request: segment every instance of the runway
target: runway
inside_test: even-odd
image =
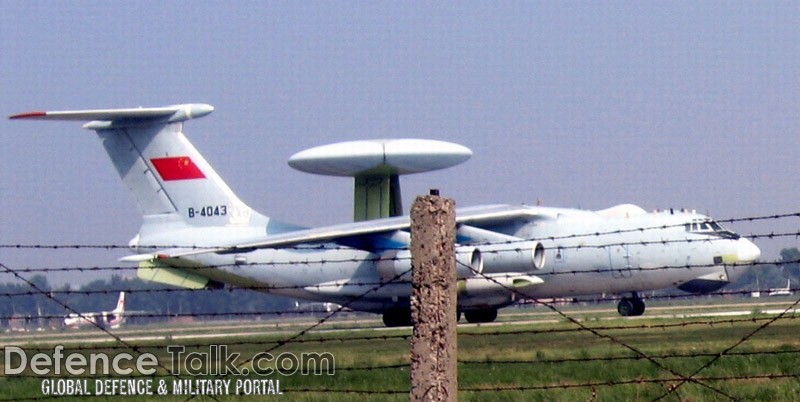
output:
[[[317,324],[324,314],[318,314],[313,317],[309,316],[288,318],[284,317],[270,320],[200,322],[184,324],[164,324],[126,327],[105,332],[98,329],[62,330],[27,332],[8,332],[0,335],[0,346],[49,345],[60,345],[89,344],[99,346],[116,343],[120,340],[129,343],[149,342],[160,343],[180,343],[193,340],[206,340],[210,343],[219,343],[225,340],[263,336],[295,335]],[[778,301],[751,301],[720,304],[712,303],[698,305],[648,306],[646,313],[638,317],[619,317],[614,308],[568,306],[559,311],[577,321],[589,321],[709,318],[741,317],[759,315],[800,314],[800,309],[790,297]],[[539,305],[535,308],[525,307],[513,307],[500,310],[497,322],[479,324],[459,323],[459,328],[547,325],[565,321],[563,316]],[[310,330],[307,334],[324,334],[399,331],[406,331],[410,328],[386,328],[377,314],[346,313],[341,317],[332,317],[317,328]]]

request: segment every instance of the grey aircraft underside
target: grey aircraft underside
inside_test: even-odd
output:
[[[291,166],[307,172],[355,177],[355,222],[318,228],[306,229],[276,221],[251,209],[240,200],[184,136],[182,122],[212,113],[213,107],[201,103],[154,108],[35,112],[13,115],[11,119],[69,120],[90,121],[83,127],[95,130],[123,181],[136,197],[144,222],[129,247],[136,253],[121,260],[139,263],[138,275],[143,279],[188,288],[238,286],[307,300],[338,303],[351,309],[380,313],[388,326],[410,324],[410,244],[409,218],[401,215],[398,175],[448,167],[469,158],[470,150],[453,144],[427,140],[386,140],[343,143],[302,152],[290,159]],[[617,306],[621,315],[641,315],[646,307],[637,292],[675,287],[696,294],[717,290],[734,280],[760,256],[760,250],[750,241],[730,232],[708,217],[691,211],[672,210],[650,213],[628,204],[598,211],[529,206],[494,205],[465,208],[457,210],[457,236],[458,308],[469,322],[493,322],[499,309],[521,298],[552,298],[605,293],[624,295]]]

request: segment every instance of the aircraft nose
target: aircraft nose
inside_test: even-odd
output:
[[[741,237],[738,241],[737,250],[737,263],[744,264],[753,263],[760,257],[761,253],[760,249],[756,245],[750,241]]]

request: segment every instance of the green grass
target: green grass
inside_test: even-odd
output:
[[[557,401],[587,400],[608,401],[656,399],[681,382],[680,378],[697,372],[698,382],[687,381],[662,400],[668,401],[701,400],[705,401],[740,400],[765,401],[796,400],[800,394],[800,369],[797,364],[800,352],[800,322],[790,317],[775,322],[751,336],[766,321],[720,319],[716,324],[692,324],[696,319],[587,320],[584,325],[597,329],[599,336],[579,328],[573,323],[470,327],[461,327],[459,333],[459,401],[502,401],[506,400]],[[410,328],[393,330],[345,332],[305,335],[300,342],[282,345],[271,353],[329,352],[336,358],[336,373],[331,376],[296,375],[268,377],[280,381],[282,400],[312,401],[407,400],[410,385],[408,364]],[[1,400],[42,398],[41,377],[14,376],[0,379]],[[240,352],[243,360],[288,338],[286,334],[225,340],[230,352]],[[165,343],[150,342],[136,345],[158,356],[164,365],[170,365]],[[92,400],[123,400],[184,401],[188,396],[126,397],[93,397]],[[240,400],[236,395],[215,398],[197,397],[192,400]],[[719,354],[737,344],[728,355]],[[173,376],[155,377],[172,382]],[[206,345],[195,350],[208,350]],[[192,340],[183,343],[203,342]]]

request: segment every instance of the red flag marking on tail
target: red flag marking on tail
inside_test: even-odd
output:
[[[203,173],[188,156],[181,156],[179,157],[174,157],[154,158],[150,160],[162,179],[166,181],[196,179],[202,179],[206,177]]]

